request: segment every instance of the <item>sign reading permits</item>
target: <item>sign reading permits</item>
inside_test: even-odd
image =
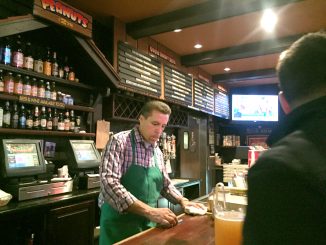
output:
[[[92,38],[92,17],[73,7],[61,1],[57,0],[34,0],[33,15],[38,16],[65,27],[77,32],[83,35]]]

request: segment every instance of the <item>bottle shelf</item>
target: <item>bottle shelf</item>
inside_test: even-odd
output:
[[[44,74],[33,71],[20,68],[16,68],[9,65],[0,64],[0,69],[13,72],[16,73],[18,73],[45,80],[49,80],[52,81],[71,87],[76,87],[88,90],[92,90],[93,91],[97,90],[97,88],[92,86],[77,82],[71,81],[56,77],[52,76],[48,76]]]
[[[79,111],[90,112],[94,112],[95,110],[94,108],[85,106],[75,105],[70,105],[64,104],[61,102],[47,99],[24,95],[24,97],[30,98],[32,100],[28,101],[23,101],[25,102],[20,101],[20,103],[27,104],[37,105],[56,108],[62,109],[66,109]],[[3,93],[4,92],[0,92],[0,99],[2,100],[19,101],[19,95]],[[61,105],[55,105],[56,101],[57,103],[58,104],[62,104],[62,107]],[[37,100],[41,100],[41,102],[35,102]],[[43,104],[42,102],[43,100],[44,102]]]
[[[4,128],[0,128],[0,134],[22,135],[45,136],[67,137],[95,137],[95,133],[82,133],[66,132],[56,131],[38,130],[20,129]]]

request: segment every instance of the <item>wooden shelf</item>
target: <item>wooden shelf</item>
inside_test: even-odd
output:
[[[18,129],[4,128],[0,128],[0,134],[20,135],[47,136],[51,137],[55,136],[62,137],[95,137],[95,133],[82,133],[66,132],[56,131],[38,130]]]
[[[0,69],[17,73],[30,76],[33,77],[45,80],[55,81],[55,82],[71,87],[76,87],[88,90],[97,90],[97,88],[92,86],[77,82],[75,82],[52,76],[48,76],[41,73],[37,73],[37,72],[31,70],[27,70],[20,68],[16,68],[8,65],[0,64]]]

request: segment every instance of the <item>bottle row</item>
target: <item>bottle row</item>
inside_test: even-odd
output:
[[[0,106],[0,127],[6,128],[44,130],[54,131],[79,132],[81,125],[81,116],[75,116],[74,110],[59,111],[55,108],[53,109],[50,107],[41,106],[41,111],[39,110],[39,106],[29,106],[24,104],[20,104],[18,110],[18,104],[15,102],[11,105],[9,101],[5,101],[4,107]]]
[[[30,42],[23,42],[21,35],[17,35],[13,37],[8,36],[0,40],[0,63],[18,68],[22,68],[44,74],[50,76],[58,77],[64,79],[72,81],[78,81],[78,78],[76,78],[74,70],[72,66],[68,62],[68,57],[66,56],[62,59],[58,59],[56,51],[52,51],[49,47],[45,48],[45,49],[38,46],[32,46]]]
[[[35,77],[31,78],[27,75],[23,77],[18,73],[15,75],[11,72],[8,71],[4,76],[3,74],[3,70],[0,69],[0,92],[4,92],[9,94],[24,95],[61,101],[67,104],[73,105],[74,103],[73,97],[71,95],[62,93],[62,92],[56,90],[55,82],[44,81],[43,79],[37,80]]]

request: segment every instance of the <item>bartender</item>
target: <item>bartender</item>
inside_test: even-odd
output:
[[[139,124],[130,130],[118,133],[112,136],[105,149],[100,169],[101,190],[99,197],[99,205],[101,209],[100,228],[100,244],[105,245],[112,244],[130,236],[157,225],[167,228],[173,227],[179,223],[176,216],[169,208],[156,208],[157,202],[161,195],[174,204],[180,204],[183,208],[191,206],[201,209],[205,209],[202,205],[197,203],[191,202],[187,199],[182,197],[180,193],[174,186],[169,178],[164,164],[163,155],[157,143],[168,122],[171,111],[170,107],[166,104],[160,101],[150,101],[145,104],[141,110],[139,120]]]

